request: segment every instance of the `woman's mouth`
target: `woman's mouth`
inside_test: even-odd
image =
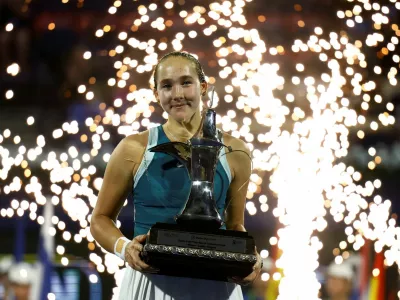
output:
[[[171,107],[178,109],[184,108],[186,105],[187,104],[176,104],[178,105],[174,105]]]

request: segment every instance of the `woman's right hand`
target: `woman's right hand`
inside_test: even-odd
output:
[[[143,249],[143,245],[142,245],[146,240],[147,235],[138,235],[126,246],[125,253],[125,261],[128,262],[129,266],[138,271],[148,273],[157,273],[159,270],[148,265],[143,261],[141,260],[140,255],[140,254]]]

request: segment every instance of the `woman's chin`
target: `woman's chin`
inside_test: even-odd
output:
[[[185,122],[189,122],[191,118],[191,115],[189,113],[185,112],[181,112],[177,113],[170,114],[170,115],[174,120],[180,123]]]

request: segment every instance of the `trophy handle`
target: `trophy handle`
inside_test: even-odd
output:
[[[161,152],[172,156],[180,161],[186,168],[190,177],[190,173],[189,171],[191,168],[191,149],[190,145],[185,143],[179,142],[167,142],[169,143],[164,143],[153,147],[149,149],[149,151],[154,152]]]

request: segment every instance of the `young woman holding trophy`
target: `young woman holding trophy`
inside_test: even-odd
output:
[[[191,185],[187,173],[177,160],[164,153],[152,153],[148,150],[155,146],[170,142],[186,142],[194,136],[202,124],[201,101],[207,90],[207,84],[201,65],[195,57],[185,52],[172,52],[163,57],[155,68],[154,79],[154,92],[159,104],[168,115],[168,120],[165,124],[126,138],[121,141],[114,151],[107,166],[103,182],[91,220],[91,232],[98,243],[109,252],[113,252],[130,264],[125,273],[120,292],[120,299],[154,300],[163,299],[184,299],[235,300],[243,298],[240,286],[250,283],[258,276],[262,263],[260,256],[256,253],[257,262],[253,266],[253,271],[241,278],[233,277],[227,282],[192,278],[157,275],[158,270],[144,262],[141,255],[150,228],[157,222],[168,223],[175,223],[174,218],[181,210]],[[244,142],[227,134],[222,133],[221,143],[234,150],[229,153],[225,152],[225,146],[221,149],[216,167],[213,189],[216,207],[220,215],[224,217],[225,229],[244,232],[244,211],[248,182],[251,172],[251,163],[248,150]],[[133,240],[127,239],[114,224],[127,195],[133,191],[135,209],[135,224]]]

